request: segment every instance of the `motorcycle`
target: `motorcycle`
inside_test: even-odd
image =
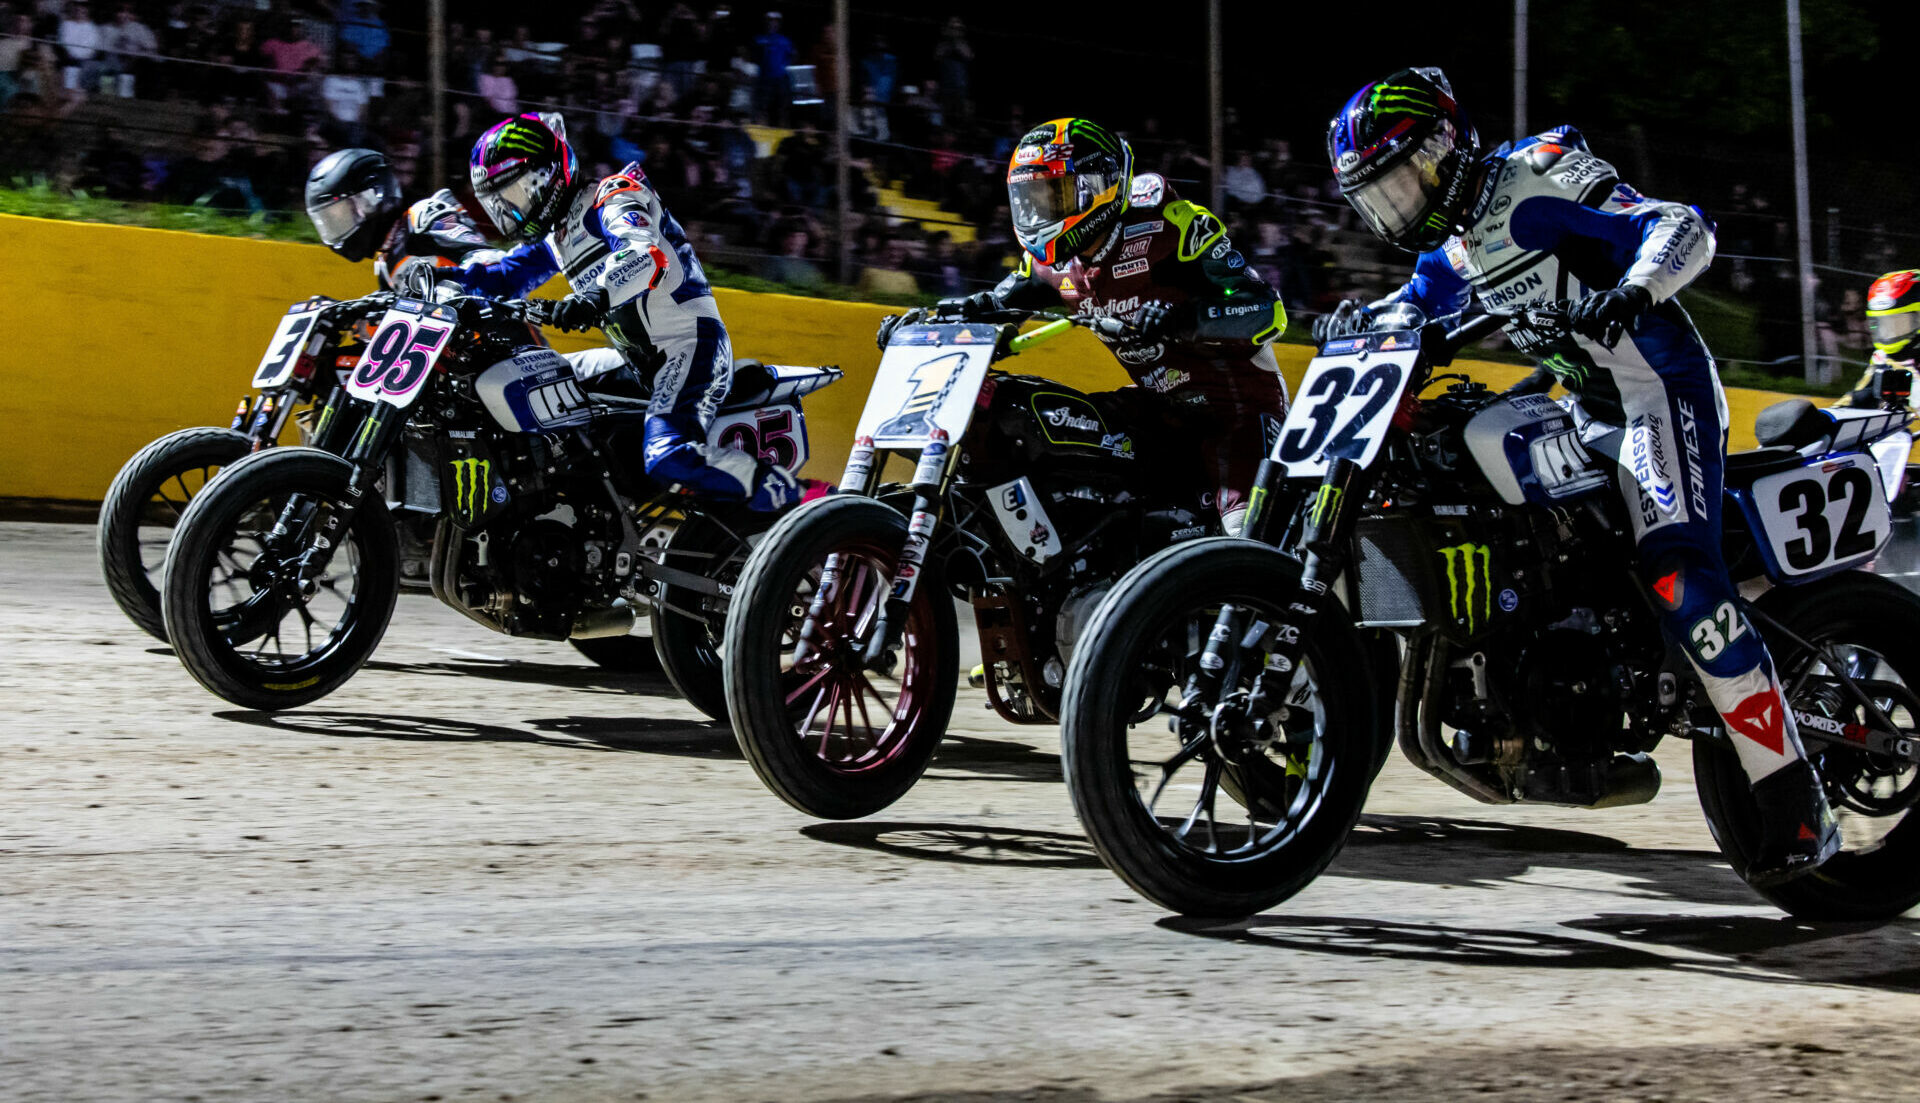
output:
[[[1124,334],[1120,320],[1005,311],[963,323],[910,312],[892,328],[838,493],[782,517],[748,558],[734,592],[724,643],[724,684],[735,735],[761,781],[795,808],[820,818],[845,819],[874,813],[903,796],[924,772],[951,718],[961,663],[954,598],[968,599],[978,624],[988,701],[1004,719],[1021,724],[1054,722],[1066,669],[1087,618],[1108,587],[1145,554],[1166,545],[1220,531],[1217,518],[1196,489],[1203,480],[1135,435],[1146,413],[1125,408],[1139,391],[1091,397],[1047,379],[1005,372],[994,366],[1080,325]],[[885,461],[896,454],[913,463],[906,485],[880,484]],[[1046,324],[1021,334],[1030,319]]]
[[[1661,780],[1651,752],[1668,736],[1690,740],[1700,802],[1718,847],[1743,878],[1759,845],[1760,817],[1728,734],[1682,651],[1663,640],[1654,603],[1671,598],[1640,580],[1613,463],[1590,455],[1566,408],[1543,395],[1501,395],[1444,368],[1456,350],[1505,323],[1518,346],[1546,357],[1569,346],[1564,303],[1441,323],[1407,315],[1321,347],[1254,489],[1245,539],[1186,543],[1143,562],[1106,597],[1074,658],[1063,706],[1063,761],[1076,812],[1106,864],[1146,898],[1177,913],[1240,917],[1275,905],[1307,886],[1338,853],[1393,742],[1417,768],[1479,801],[1609,808],[1651,801]],[[1765,636],[1801,737],[1841,819],[1846,849],[1811,875],[1757,890],[1788,913],[1811,918],[1886,918],[1920,901],[1920,789],[1920,599],[1866,570],[1886,541],[1912,438],[1901,386],[1878,409],[1821,410],[1801,399],[1770,406],[1756,421],[1762,448],[1727,456],[1723,513],[1727,562],[1744,598],[1694,625],[1688,643],[1710,656],[1750,626]],[[1702,447],[1686,424],[1648,427],[1622,447]],[[1404,656],[1370,661],[1358,633],[1376,627],[1399,635]]]
[[[448,294],[435,299],[380,294],[353,302],[347,311],[381,318],[352,371],[322,411],[316,431],[323,447],[281,447],[256,454],[227,470],[189,503],[165,561],[161,608],[168,636],[191,674],[212,692],[243,707],[281,710],[329,694],[357,671],[383,636],[395,603],[399,573],[393,515],[402,511],[434,520],[428,579],[433,596],[494,632],[550,640],[624,639],[645,610],[663,671],[690,704],[716,719],[724,718],[718,648],[731,579],[766,520],[742,506],[710,504],[637,473],[648,403],[644,397],[581,388],[567,359],[533,339],[551,304]],[[711,440],[799,468],[808,456],[801,397],[841,376],[834,368],[770,367],[738,360],[732,393],[714,421]]]

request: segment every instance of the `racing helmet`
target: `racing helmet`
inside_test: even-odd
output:
[[[1478,135],[1453,97],[1447,77],[1436,67],[1404,69],[1359,89],[1332,120],[1327,135],[1328,152],[1340,191],[1377,236],[1402,249],[1421,253],[1437,248],[1461,229],[1479,150]]]
[[[323,243],[349,261],[360,262],[373,254],[404,209],[401,186],[393,168],[384,155],[371,149],[351,148],[333,152],[314,165],[305,184],[305,206],[316,232]]]
[[[503,120],[482,134],[473,147],[470,160],[470,179],[477,200],[504,236],[526,240],[539,238],[552,230],[580,185],[579,161],[566,137],[564,122],[558,113],[526,113]]]
[[[1134,159],[1129,145],[1101,125],[1082,118],[1062,118],[1043,123],[1026,133],[1015,146],[1008,169],[1007,184],[1013,229],[1020,243],[1035,260],[1051,265],[1063,264],[1105,238],[1128,208]]]
[[[1900,270],[1883,275],[1871,284],[1868,292],[1866,314],[1874,349],[1890,358],[1911,359],[1916,355],[1915,338],[1920,328],[1920,270]]]

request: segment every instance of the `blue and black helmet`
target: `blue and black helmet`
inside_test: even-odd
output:
[[[1455,98],[1446,77],[1437,67],[1404,69],[1363,87],[1350,98],[1328,127],[1328,153],[1342,194],[1380,238],[1402,248],[1421,253],[1438,247],[1456,232],[1466,209],[1479,145],[1477,135]]]

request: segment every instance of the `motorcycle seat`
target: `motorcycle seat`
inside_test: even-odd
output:
[[[722,413],[746,410],[781,403],[789,403],[810,392],[841,378],[842,372],[835,367],[808,367],[781,365],[767,365],[753,359],[736,359],[733,363],[733,380],[728,395],[719,408]]]
[[[1727,482],[1745,482],[1781,470],[1791,469],[1805,462],[1805,458],[1796,448],[1785,445],[1774,445],[1746,451],[1729,453],[1726,457],[1724,470]]]
[[[1763,446],[1796,449],[1830,440],[1836,424],[1832,415],[1816,406],[1809,399],[1797,398],[1773,404],[1762,410],[1755,418],[1755,437]]]

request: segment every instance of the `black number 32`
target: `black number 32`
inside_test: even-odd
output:
[[[1823,565],[1830,558],[1844,560],[1872,552],[1877,545],[1876,535],[1863,529],[1876,487],[1870,473],[1859,467],[1846,467],[1835,473],[1824,488],[1816,479],[1797,480],[1781,487],[1777,504],[1783,513],[1798,513],[1795,519],[1801,533],[1783,545],[1788,565],[1796,571],[1807,571]],[[1837,537],[1832,532],[1825,515],[1828,502],[1843,500],[1848,504]]]

